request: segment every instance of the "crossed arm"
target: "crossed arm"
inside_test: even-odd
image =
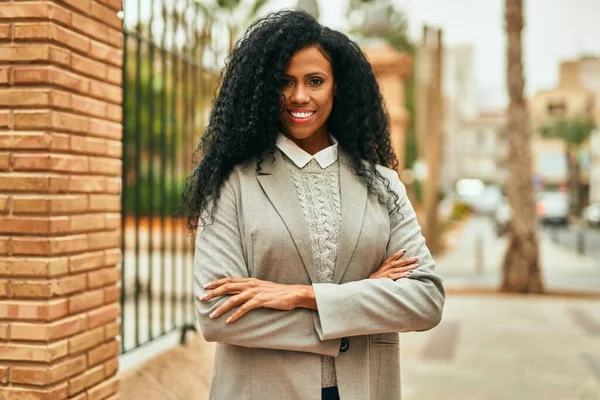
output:
[[[434,272],[434,263],[426,247],[412,207],[406,196],[403,186],[394,172],[391,186],[400,196],[400,213],[391,217],[391,232],[387,250],[388,258],[369,279],[341,284],[285,285],[250,278],[243,255],[234,190],[229,182],[224,185],[218,207],[211,222],[197,233],[194,267],[196,306],[202,332],[206,340],[243,346],[308,352],[336,356],[339,351],[339,337],[389,332],[400,332],[429,329],[439,322],[444,301],[444,293],[441,280]],[[418,255],[418,269],[414,259],[401,259],[404,254]]]

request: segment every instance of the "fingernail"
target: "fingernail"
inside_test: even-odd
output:
[[[216,310],[212,312],[209,316],[211,318],[215,318],[218,314],[218,313]]]
[[[414,264],[413,267],[413,269],[415,269],[419,267],[419,264]]]
[[[211,282],[206,284],[202,287],[206,289],[207,288],[211,287],[213,283]]]
[[[396,253],[399,254],[404,254],[406,251],[406,249],[401,249],[403,250],[400,250]]]
[[[231,315],[230,317],[227,318],[226,323],[230,323],[232,320],[233,319]]]
[[[198,299],[202,300],[200,301],[206,300],[210,297],[209,294],[206,294],[204,295]]]

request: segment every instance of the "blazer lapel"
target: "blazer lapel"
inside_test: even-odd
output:
[[[302,259],[305,268],[310,278],[311,282],[315,282],[315,272],[312,249],[309,231],[297,194],[296,188],[289,173],[286,168],[279,150],[277,148],[274,155],[275,159],[272,163],[269,155],[263,157],[263,162],[257,179],[265,193],[284,222]]]
[[[366,206],[368,192],[366,187],[359,176],[355,172],[348,156],[343,153],[340,148],[339,156],[340,158],[340,185],[341,207],[341,226],[340,243],[335,266],[334,279],[334,283],[340,283],[355,250],[362,227]]]

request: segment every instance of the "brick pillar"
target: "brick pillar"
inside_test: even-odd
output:
[[[119,343],[120,211],[122,111],[121,107],[122,21],[116,14],[121,8],[121,0],[82,0],[0,1],[0,400],[118,399],[118,381],[117,376]]]

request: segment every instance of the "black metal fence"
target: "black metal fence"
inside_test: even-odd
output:
[[[216,81],[221,47],[227,48],[228,38],[222,42],[214,36],[218,29],[204,6],[199,1],[185,0],[124,0],[124,23],[123,106],[124,114],[122,213],[123,228],[122,251],[122,353],[129,351],[176,330],[182,330],[182,341],[187,329],[193,328],[195,318],[192,289],[193,242],[187,233],[185,220],[173,217],[185,176],[192,166],[192,155],[205,126]],[[210,59],[214,68],[207,68]]]

